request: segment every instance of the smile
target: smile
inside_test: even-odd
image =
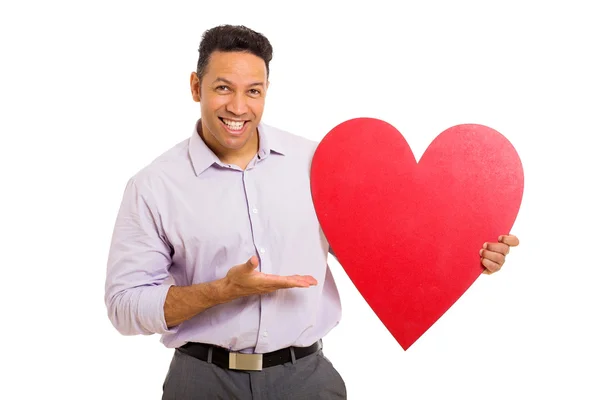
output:
[[[240,133],[243,129],[244,128],[247,121],[239,121],[231,120],[223,118],[219,118],[230,132],[235,133]]]

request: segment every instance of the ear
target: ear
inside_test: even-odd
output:
[[[192,72],[190,76],[190,88],[193,100],[196,102],[200,102],[201,100],[200,80],[199,80],[197,75],[196,72]]]

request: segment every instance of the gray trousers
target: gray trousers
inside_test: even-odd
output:
[[[194,358],[176,349],[163,385],[163,395],[162,400],[194,400],[198,399],[221,400],[287,400],[308,399],[312,400],[325,399],[346,399],[346,388],[343,379],[330,362],[323,354],[322,350],[300,359],[280,365],[266,368],[261,371],[244,371],[223,369],[216,365]]]

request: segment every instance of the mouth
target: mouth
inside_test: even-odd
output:
[[[248,123],[248,121],[243,121],[227,119],[225,118],[219,117],[220,120],[223,125],[228,132],[235,135],[240,135],[245,129]]]

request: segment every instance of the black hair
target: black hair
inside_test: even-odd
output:
[[[268,78],[269,72],[269,63],[272,58],[273,48],[269,41],[264,35],[242,25],[220,25],[205,31],[202,37],[199,48],[199,56],[197,66],[197,75],[201,81],[209,61],[211,54],[216,51],[229,52],[234,52],[239,51],[244,52],[248,52],[264,60],[266,67]]]

